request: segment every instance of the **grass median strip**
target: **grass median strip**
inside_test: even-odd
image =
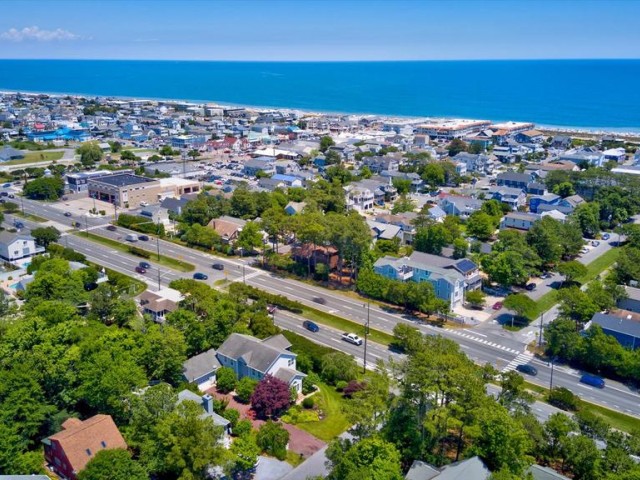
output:
[[[38,216],[38,215],[26,213],[24,214],[19,211],[15,211],[17,212],[12,212],[13,215],[29,220],[40,223],[44,223],[48,222],[48,219]]]
[[[160,260],[152,251],[148,251],[150,254],[149,260],[153,261],[167,267],[183,272],[190,272],[195,270],[195,265],[163,255],[160,255]],[[91,233],[76,231],[74,235],[85,238],[87,238],[92,241],[121,251],[127,253],[131,253],[129,249],[130,245],[127,245],[115,240],[110,239]]]

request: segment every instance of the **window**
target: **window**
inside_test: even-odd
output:
[[[294,359],[290,358],[288,361],[288,365],[289,367],[293,366],[294,363]]]

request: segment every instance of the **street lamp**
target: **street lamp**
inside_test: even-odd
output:
[[[366,373],[367,361],[367,350],[368,338],[370,323],[370,301],[367,301],[366,308],[367,306],[367,319],[365,325],[365,331],[364,354],[364,359],[363,374]],[[365,306],[365,304],[363,304],[363,309]]]
[[[246,284],[245,269],[245,264],[243,263],[241,267],[239,266],[238,265],[238,269],[242,268],[242,273],[243,283]]]
[[[538,347],[541,347],[542,343],[543,328],[544,312],[541,314],[540,323],[540,329],[538,343]]]
[[[551,391],[553,387],[553,377],[554,367],[554,363],[557,359],[557,357],[553,357],[551,360],[551,370],[550,381],[550,385],[549,390]]]

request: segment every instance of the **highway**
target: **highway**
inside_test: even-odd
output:
[[[292,279],[287,279],[251,266],[248,260],[234,259],[216,256],[161,240],[160,249],[162,255],[180,259],[195,265],[197,271],[205,273],[209,276],[209,284],[221,279],[239,281],[272,293],[282,294],[303,304],[364,324],[367,318],[367,305],[358,299]],[[397,323],[401,322],[415,326],[426,334],[440,334],[455,341],[470,358],[480,364],[489,363],[501,371],[513,369],[518,363],[532,363],[538,370],[538,376],[526,378],[531,382],[548,388],[551,374],[551,367],[526,353],[526,340],[520,336],[498,328],[468,328],[446,329],[418,323],[411,317],[396,311],[388,311],[372,303],[370,309],[370,327],[389,333]],[[579,383],[580,373],[564,366],[555,366],[553,376],[553,385],[566,387],[586,400],[623,412],[640,416],[640,396],[626,386],[617,382],[607,381],[607,386],[603,391]],[[145,281],[153,289],[157,288],[158,266],[151,257],[152,268],[144,275],[136,274],[134,270],[140,259],[117,250],[110,249],[82,237],[65,234],[60,242],[86,255],[89,260]],[[93,233],[120,241],[131,231],[119,227],[114,233],[105,229],[110,217],[86,218],[73,211],[71,218],[64,216],[64,207],[59,204],[45,204],[24,199],[24,211],[49,219],[61,229],[71,229],[71,221],[79,221]],[[278,310],[276,321],[281,322],[283,327],[304,334],[316,341],[351,354],[358,348],[341,341],[338,337],[330,338],[324,334],[315,335],[301,328],[302,318]],[[192,278],[192,273],[179,272],[160,266],[161,283],[165,286],[170,281],[179,278]],[[390,354],[387,348],[372,346],[370,363],[375,363],[376,358],[388,359]],[[136,242],[137,247],[156,253],[156,240],[145,242]],[[225,267],[223,272],[211,269],[212,263],[222,263]],[[19,219],[28,227],[42,225]],[[320,297],[326,302],[322,306],[313,300]]]

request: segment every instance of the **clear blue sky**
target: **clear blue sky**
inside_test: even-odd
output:
[[[499,1],[358,0],[236,1],[146,0],[5,1],[0,6],[0,58],[52,58],[242,60],[383,60],[428,59],[601,58],[640,58],[640,1],[503,0]]]

